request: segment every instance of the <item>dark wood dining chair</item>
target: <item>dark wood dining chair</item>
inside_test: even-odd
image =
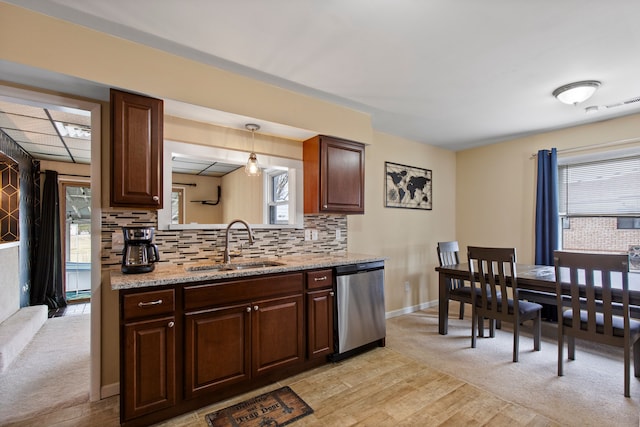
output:
[[[449,300],[454,300],[460,302],[459,319],[464,319],[464,303],[471,304],[471,286],[465,286],[465,282],[462,280],[450,280],[449,285]],[[448,241],[446,242],[438,242],[437,247],[437,251],[439,263],[440,266],[459,264],[459,245],[457,241]]]
[[[536,303],[519,300],[519,290],[517,282],[516,261],[516,252],[514,248],[500,248],[468,247],[468,255],[470,282],[475,289],[471,292],[472,300],[472,348],[476,348],[476,337],[474,333],[476,326],[476,322],[482,322],[484,317],[490,319],[490,336],[495,337],[494,321],[506,321],[513,324],[513,362],[518,362],[520,327],[521,323],[529,320],[533,320],[533,328],[534,350],[539,351],[541,342],[541,314],[542,306]],[[509,299],[509,286],[513,297]]]
[[[630,397],[630,353],[633,345],[635,376],[640,377],[640,322],[630,318],[629,306],[628,271],[628,256],[624,254],[597,254],[557,251],[554,255],[558,312],[558,377],[563,375],[564,336],[568,337],[568,359],[575,360],[575,338],[624,348],[624,397]],[[619,292],[622,297],[622,305],[612,301],[612,295]]]

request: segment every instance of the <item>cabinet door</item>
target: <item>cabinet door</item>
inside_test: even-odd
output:
[[[124,324],[124,384],[120,395],[123,400],[124,418],[126,420],[172,406],[176,403],[175,333],[175,317],[165,317],[160,319],[128,323]]]
[[[216,309],[185,315],[185,389],[187,398],[195,397],[250,378],[250,327],[251,309],[249,304],[235,306]]]
[[[321,171],[320,198],[321,211],[352,213],[364,213],[364,148],[362,144],[328,138],[324,138],[321,147]]]
[[[112,176],[111,185],[111,206],[133,207],[162,208],[162,177],[163,115],[163,101],[161,100],[111,89],[112,146],[111,171]]]
[[[326,213],[364,214],[364,144],[325,136],[317,136],[303,142],[304,177],[304,210],[305,214]]]
[[[325,356],[334,353],[333,337],[333,323],[334,291],[329,289],[307,293],[307,341],[308,355],[309,359]]]
[[[303,303],[302,295],[253,302],[252,313],[252,375],[258,375],[263,374],[279,368],[300,363],[304,360],[304,347],[303,336],[304,332]]]

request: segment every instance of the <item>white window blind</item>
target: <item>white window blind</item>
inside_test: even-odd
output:
[[[574,216],[588,216],[592,215],[609,216],[640,215],[640,156],[628,157],[562,165],[558,167],[559,205],[561,215]]]

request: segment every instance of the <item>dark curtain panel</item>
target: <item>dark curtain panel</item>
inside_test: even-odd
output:
[[[47,304],[50,309],[67,306],[63,288],[61,241],[59,207],[58,182],[58,173],[54,171],[46,171],[41,207],[41,226],[34,268],[33,284],[31,294],[31,305]]]
[[[536,209],[536,221],[535,232],[536,236],[535,253],[535,265],[554,265],[554,250],[559,249],[559,209],[557,160],[557,150],[553,148],[549,150],[540,150],[537,155],[538,163]],[[557,310],[555,306],[543,304],[542,317],[551,321],[557,321]]]
[[[537,156],[538,161],[537,182],[536,215],[536,233],[535,264],[540,265],[554,265],[553,254],[555,250],[559,249],[559,209],[557,159],[557,150],[554,147],[550,150],[539,150]]]

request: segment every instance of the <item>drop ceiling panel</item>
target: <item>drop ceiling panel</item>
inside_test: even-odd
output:
[[[4,117],[0,123],[0,127],[14,129],[27,129],[32,132],[43,133],[53,135],[57,135],[56,131],[50,120],[4,113]]]
[[[80,115],[71,113],[64,111],[52,110],[48,110],[53,120],[62,122],[67,123],[85,126],[91,126],[91,119],[89,115],[85,116]]]
[[[64,137],[63,139],[68,148],[71,149],[90,150],[90,140],[87,140],[78,138]]]
[[[63,147],[62,143],[59,137],[54,135],[50,135],[25,131],[16,130],[10,129],[3,129],[8,136],[18,143],[26,142],[34,144],[50,145]]]
[[[44,119],[48,119],[43,109],[31,106],[19,104],[15,104],[4,101],[0,101],[0,111],[4,112],[33,117]]]
[[[18,144],[26,151],[33,155],[37,153],[40,154],[55,154],[61,156],[68,155],[67,150],[62,146],[57,146],[38,144],[34,144],[26,142],[19,142]]]

